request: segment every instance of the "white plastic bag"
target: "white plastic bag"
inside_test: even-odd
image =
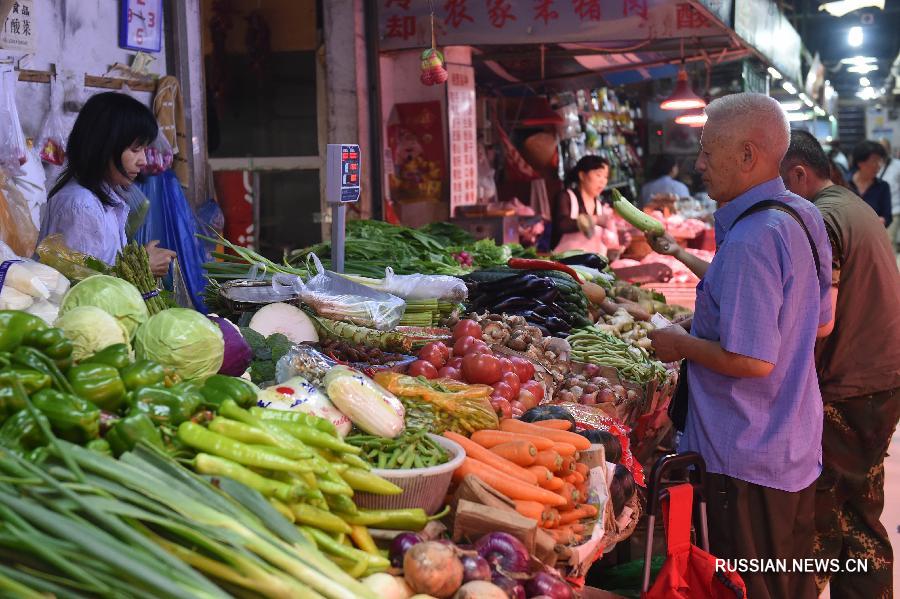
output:
[[[62,166],[65,161],[66,136],[60,112],[57,87],[51,78],[50,89],[50,107],[42,125],[37,147],[39,148],[41,158],[44,162],[58,166]]]
[[[391,294],[406,300],[421,300],[434,299],[458,302],[464,302],[467,296],[467,287],[461,279],[452,276],[415,274],[411,275],[396,275],[391,267],[386,267],[384,279],[375,279],[351,276],[344,276],[350,280],[362,284],[367,287]]]
[[[338,274],[325,270],[317,256],[310,254],[318,272],[306,282],[299,277],[279,273],[273,276],[272,287],[278,294],[292,291],[300,296],[301,301],[313,308],[317,314],[321,316],[383,331],[395,328],[399,323],[405,311],[406,304],[402,299],[390,294],[370,288],[345,278]]]
[[[0,67],[0,167],[5,168],[10,175],[17,175],[21,173],[21,167],[27,159],[27,149],[19,118],[15,101],[15,88],[17,80],[17,74],[11,65]]]
[[[268,409],[290,411],[299,411],[320,417],[332,423],[341,437],[347,436],[353,426],[350,419],[337,408],[333,404],[324,392],[301,376],[295,376],[276,385],[259,391],[257,395],[257,406]]]

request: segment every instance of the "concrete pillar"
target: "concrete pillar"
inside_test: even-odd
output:
[[[369,218],[372,213],[372,173],[378,170],[372,167],[377,164],[370,141],[370,125],[369,112],[366,33],[364,17],[364,0],[331,0],[322,3],[323,17],[325,92],[325,143],[359,143],[363,159],[361,177],[362,185],[359,206],[362,218]],[[330,225],[323,223],[323,238],[330,236]],[[323,214],[330,211],[323,203]]]

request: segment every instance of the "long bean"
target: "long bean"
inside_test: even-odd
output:
[[[650,359],[649,354],[643,348],[636,348],[624,341],[601,330],[595,326],[574,330],[567,340],[572,348],[571,356],[576,361],[614,368],[624,377],[644,385],[654,379],[661,380],[666,376],[666,370],[662,363]]]

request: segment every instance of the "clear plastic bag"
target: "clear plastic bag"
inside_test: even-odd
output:
[[[4,257],[0,264],[0,310],[24,310],[39,302],[51,302],[57,305],[70,287],[68,279],[51,267],[32,260],[20,259],[10,252],[2,251]]]
[[[20,123],[15,100],[15,88],[18,75],[11,65],[0,67],[0,167],[5,168],[10,175],[21,175],[21,167],[27,160],[27,147]]]
[[[65,155],[66,135],[61,116],[57,95],[57,89],[55,83],[51,79],[50,90],[50,106],[49,111],[43,122],[38,140],[38,146],[41,158],[44,162],[62,167],[65,161]]]
[[[6,243],[18,256],[29,256],[33,254],[39,233],[32,219],[27,200],[17,188],[12,184],[12,180],[6,177],[0,168],[0,241]]]
[[[411,275],[396,275],[391,267],[386,267],[384,279],[375,279],[359,277],[345,277],[355,282],[359,282],[367,287],[393,295],[406,300],[419,300],[434,299],[461,302],[465,301],[468,289],[461,279],[452,276],[415,274]]]
[[[145,150],[147,162],[146,166],[142,170],[143,173],[149,175],[157,175],[169,169],[172,165],[174,158],[173,148],[160,128],[160,130],[156,138]]]
[[[277,362],[275,370],[277,383],[281,383],[298,376],[302,377],[319,387],[324,386],[324,375],[337,363],[309,345],[297,344]]]
[[[43,239],[35,251],[42,263],[55,269],[70,280],[78,282],[96,274],[109,274],[109,267],[97,259],[89,255],[78,252],[66,246],[62,234],[53,234]]]
[[[383,331],[390,330],[398,325],[405,311],[405,302],[398,297],[366,286],[347,279],[336,273],[326,271],[317,256],[310,254],[318,273],[312,276],[305,282],[299,277],[279,273],[273,276],[272,286],[277,291],[295,291],[303,302],[311,307],[321,316]]]

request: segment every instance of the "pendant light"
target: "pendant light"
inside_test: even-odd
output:
[[[702,108],[696,110],[692,110],[684,113],[675,118],[675,123],[678,124],[685,125],[696,128],[698,127],[702,127],[706,124],[707,116]]]
[[[664,110],[678,110],[701,109],[706,106],[706,102],[694,93],[690,85],[684,63],[684,41],[682,38],[681,43],[682,57],[675,87],[671,95],[660,104],[660,108]]]

